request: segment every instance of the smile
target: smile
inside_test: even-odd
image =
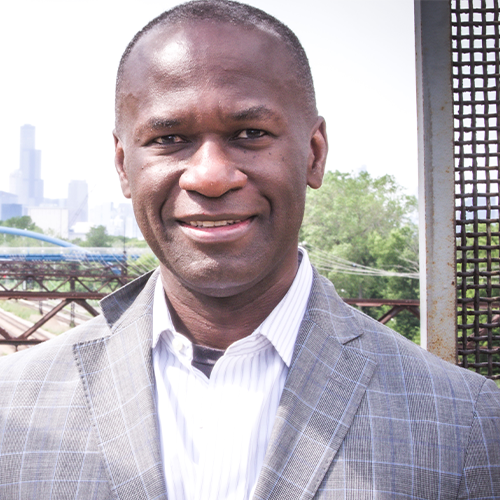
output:
[[[241,220],[220,220],[218,221],[187,221],[187,225],[188,224],[193,227],[204,228],[219,227],[232,225],[237,224],[241,222]]]
[[[234,241],[244,236],[253,224],[255,216],[250,217],[232,218],[213,220],[191,220],[187,219],[178,221],[181,229],[188,237],[197,241],[210,244],[212,243],[217,244],[226,242]]]

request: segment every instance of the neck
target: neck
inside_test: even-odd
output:
[[[172,274],[162,267],[161,277],[173,323],[177,331],[185,335],[193,343],[218,349],[226,349],[233,343],[248,336],[264,321],[285,295],[293,282],[298,268],[296,257],[293,266],[289,266],[286,272],[281,274],[280,278],[267,283],[262,282],[248,290],[226,297],[217,297],[193,291],[179,283]]]

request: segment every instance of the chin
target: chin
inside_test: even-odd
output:
[[[258,283],[254,273],[251,278],[247,275],[238,277],[237,273],[223,273],[217,272],[214,276],[214,273],[209,271],[202,274],[198,273],[195,275],[188,275],[178,276],[178,280],[182,283],[184,287],[198,293],[216,298],[226,298],[234,296],[247,291]]]

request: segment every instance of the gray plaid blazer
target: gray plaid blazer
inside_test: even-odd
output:
[[[487,499],[500,498],[500,392],[493,382],[442,361],[382,325],[346,305],[337,295],[331,283],[315,274],[310,298],[297,340],[293,360],[281,400],[266,458],[256,488],[255,499]],[[53,340],[0,360],[0,500],[129,499],[167,499],[162,468],[152,366],[152,302],[157,272],[137,280],[103,300],[103,315]]]

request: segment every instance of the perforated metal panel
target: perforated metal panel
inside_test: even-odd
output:
[[[456,191],[458,339],[459,364],[467,368],[471,368],[491,378],[500,379],[500,240],[499,217],[499,122],[500,90],[499,85],[500,63],[500,0],[451,0],[454,110],[454,144]]]

